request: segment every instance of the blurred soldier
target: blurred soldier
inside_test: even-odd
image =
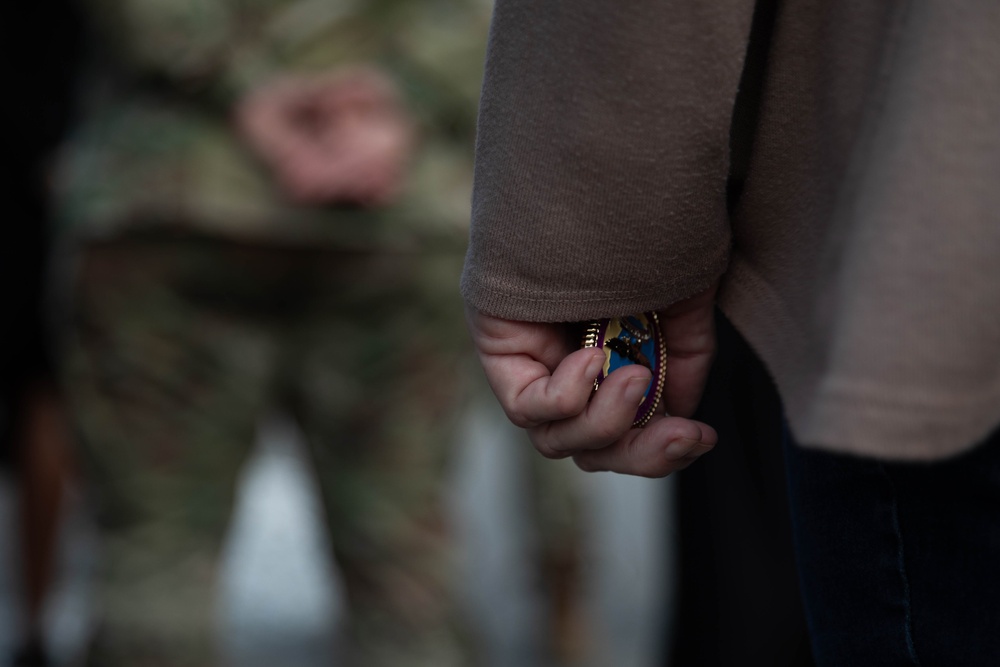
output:
[[[62,213],[80,248],[68,385],[99,509],[105,560],[100,586],[102,617],[91,665],[216,665],[211,628],[213,585],[238,470],[249,452],[258,415],[276,402],[295,415],[309,443],[349,604],[350,665],[469,665],[468,643],[452,606],[450,542],[439,505],[447,432],[461,394],[466,350],[460,307],[453,296],[466,235],[474,119],[489,7],[479,0],[371,0],[92,0],[100,46],[87,113],[67,151],[60,177]]]

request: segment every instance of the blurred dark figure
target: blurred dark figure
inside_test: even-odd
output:
[[[46,665],[41,616],[53,573],[64,489],[69,477],[69,437],[62,395],[57,385],[48,322],[48,279],[51,242],[46,171],[51,154],[71,118],[74,67],[81,43],[80,14],[72,0],[44,0],[24,3],[4,3],[0,11],[0,77],[5,89],[0,119],[0,199],[4,204],[4,238],[0,245],[0,284],[3,315],[0,319],[0,460],[13,472],[18,487],[22,593],[24,597],[24,644],[14,659],[15,665]]]
[[[59,179],[61,214],[80,251],[66,381],[98,512],[105,557],[98,587],[101,616],[90,664],[106,666],[204,666],[218,664],[213,633],[214,586],[239,469],[249,453],[260,414],[276,405],[294,415],[308,443],[347,595],[350,665],[469,665],[469,644],[451,592],[452,544],[441,506],[450,424],[464,393],[466,338],[454,290],[466,236],[474,122],[489,6],[477,1],[195,0],[97,0],[88,4],[98,37],[86,111],[67,148]]]

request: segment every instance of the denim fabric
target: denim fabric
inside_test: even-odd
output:
[[[888,463],[805,449],[795,444],[786,429],[786,454],[794,536],[807,617],[818,666],[960,665],[964,667],[1000,664],[1000,431],[965,456],[933,463]]]

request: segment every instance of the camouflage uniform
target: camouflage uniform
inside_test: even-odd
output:
[[[105,546],[101,633],[90,662],[102,665],[213,665],[212,588],[239,467],[245,460],[262,407],[278,402],[296,415],[309,443],[339,566],[344,572],[357,665],[465,665],[471,660],[449,589],[451,548],[439,501],[450,422],[462,393],[466,341],[455,286],[462,259],[471,177],[472,133],[489,9],[483,2],[388,0],[92,0],[92,9],[109,48],[84,121],[69,146],[58,177],[62,216],[81,249],[66,377],[98,503]],[[378,210],[293,207],[286,203],[230,127],[228,115],[234,99],[275,72],[316,70],[355,63],[375,63],[400,83],[422,134],[400,203]]]

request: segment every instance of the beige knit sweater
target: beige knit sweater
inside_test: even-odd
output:
[[[896,459],[935,459],[968,449],[1000,423],[1000,4],[994,0],[819,0],[776,3],[745,0],[497,0],[481,104],[472,233],[461,290],[470,306],[495,316],[530,321],[569,321],[662,308],[721,279],[720,304],[774,373],[796,439],[809,446]]]

